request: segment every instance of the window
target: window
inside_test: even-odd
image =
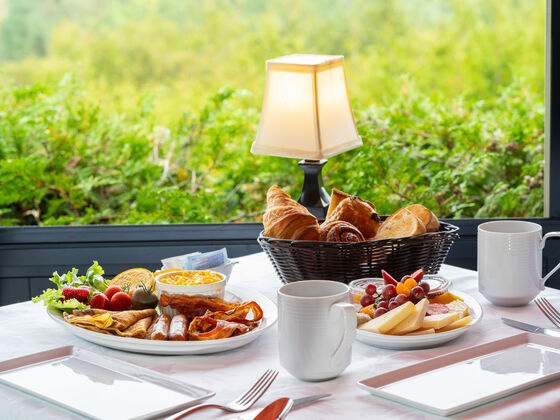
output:
[[[251,155],[249,149],[255,134],[264,87],[264,59],[296,52],[344,53],[352,103],[365,146],[331,159],[324,171],[326,185],[363,196],[376,204],[381,213],[389,213],[410,201],[422,202],[443,217],[539,217],[545,214],[543,195],[544,157],[544,71],[546,2],[541,0],[443,1],[294,1],[219,1],[189,2],[133,0],[122,2],[12,0],[0,2],[0,43],[2,84],[0,130],[1,225],[123,224],[246,221],[258,220],[266,189],[273,184],[285,185],[295,197],[302,182],[295,160]]]

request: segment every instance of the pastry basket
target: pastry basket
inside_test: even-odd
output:
[[[447,255],[450,248],[454,241],[459,238],[458,227],[448,223],[440,222],[440,229],[436,232],[431,232],[416,236],[401,238],[347,243],[339,242],[299,241],[266,237],[261,232],[257,240],[271,261],[280,279],[285,283],[311,279],[325,279],[348,283],[352,280],[367,277],[381,277],[382,268],[398,279],[422,267],[427,274],[434,274],[438,272]]]

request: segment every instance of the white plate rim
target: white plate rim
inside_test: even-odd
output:
[[[116,336],[100,333],[69,324],[62,319],[61,315],[53,311],[47,310],[48,315],[53,321],[62,326],[76,336],[96,344],[121,350],[138,353],[170,355],[206,354],[230,350],[243,346],[253,341],[276,322],[278,317],[277,307],[269,298],[254,290],[240,286],[228,285],[226,291],[245,301],[255,300],[263,310],[263,320],[258,327],[247,333],[239,336],[215,340],[199,341],[160,341]]]
[[[360,342],[377,347],[402,350],[407,349],[434,347],[452,340],[462,335],[471,329],[479,323],[483,316],[483,309],[479,302],[471,296],[463,292],[448,290],[453,294],[461,298],[469,307],[473,320],[468,326],[445,332],[433,334],[416,336],[400,336],[380,334],[357,329],[356,338]]]

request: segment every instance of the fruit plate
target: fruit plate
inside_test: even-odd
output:
[[[252,331],[239,336],[215,340],[199,341],[169,341],[149,340],[109,335],[92,331],[72,325],[64,321],[60,313],[48,309],[49,316],[58,324],[76,336],[99,345],[121,350],[138,353],[169,355],[207,354],[231,350],[245,345],[253,341],[277,321],[277,307],[272,301],[257,291],[238,286],[228,285],[226,292],[225,300],[244,301],[255,301],[261,306],[264,315],[260,325]]]
[[[452,291],[453,294],[461,298],[469,307],[471,316],[473,320],[468,326],[445,332],[426,335],[412,336],[400,336],[375,333],[357,329],[356,339],[366,344],[377,347],[396,350],[416,349],[434,347],[450,341],[460,336],[468,331],[478,324],[482,318],[483,313],[481,305],[473,298],[467,294],[460,292]]]

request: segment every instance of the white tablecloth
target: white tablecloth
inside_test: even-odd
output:
[[[74,345],[162,372],[178,379],[213,390],[217,394],[211,401],[224,402],[232,400],[248,387],[268,368],[278,369],[281,373],[268,391],[254,407],[261,408],[280,396],[298,397],[321,393],[330,393],[334,396],[315,404],[292,412],[288,419],[358,419],[362,418],[415,419],[439,418],[425,412],[373,397],[356,386],[356,381],[442,354],[517,334],[521,332],[503,324],[499,319],[504,316],[548,327],[554,327],[533,303],[525,307],[504,308],[491,305],[478,293],[476,272],[455,267],[444,265],[440,273],[453,281],[452,288],[470,294],[482,304],[484,311],[483,321],[457,340],[436,348],[406,351],[382,350],[356,341],[353,346],[352,364],[337,378],[326,382],[308,383],[294,378],[279,365],[276,326],[271,328],[255,341],[239,349],[211,355],[189,356],[158,356],[130,353],[102,347],[75,337],[48,318],[42,305],[28,302],[0,307],[0,361],[67,345]],[[560,381],[555,381],[457,415],[452,418],[532,419],[539,418],[560,419]],[[4,386],[0,386],[0,419],[75,419],[77,415]],[[255,289],[275,301],[277,289],[282,285],[266,256],[261,253],[240,258],[231,278],[233,284]],[[215,409],[206,409],[193,414],[190,418],[216,419],[232,419],[236,417]],[[560,291],[547,288],[542,295],[548,297],[556,307],[560,307]],[[103,403],[103,396],[92,396],[92,403]]]

